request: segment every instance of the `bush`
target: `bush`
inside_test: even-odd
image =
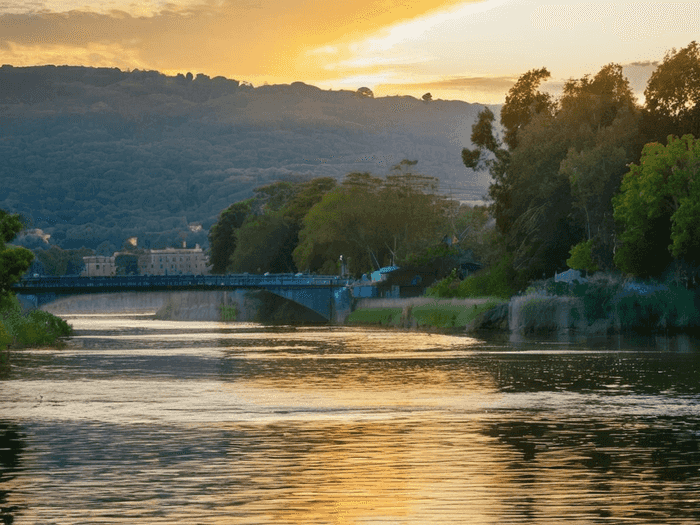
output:
[[[512,266],[512,256],[506,255],[494,267],[479,271],[460,282],[455,268],[449,276],[430,287],[426,292],[427,296],[438,298],[466,298],[490,296],[504,298],[510,298],[515,292],[516,273]]]
[[[6,345],[12,344],[18,346],[41,346],[55,343],[58,338],[68,336],[72,333],[72,329],[66,321],[47,312],[36,310],[23,314],[16,298],[3,301],[4,308],[0,313],[0,342],[3,337],[10,338]],[[2,337],[3,332],[7,335]]]
[[[649,331],[675,329],[685,329],[700,326],[700,318],[697,308],[695,294],[691,291],[678,287],[657,290],[646,294],[632,293],[628,292],[618,297],[616,307],[617,318],[622,329],[632,329]]]

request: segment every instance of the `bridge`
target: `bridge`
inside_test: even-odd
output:
[[[62,296],[99,293],[173,291],[189,291],[202,290],[217,291],[247,289],[265,290],[299,304],[315,312],[331,322],[337,320],[340,312],[349,311],[351,304],[351,294],[348,287],[349,281],[335,276],[320,276],[300,274],[275,274],[261,275],[239,274],[205,276],[201,275],[143,275],[108,277],[42,276],[24,278],[12,287],[14,292],[27,298],[37,307],[53,301]]]

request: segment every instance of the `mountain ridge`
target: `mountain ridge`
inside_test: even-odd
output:
[[[339,179],[351,171],[368,171],[382,176],[403,159],[419,160],[417,171],[440,179],[442,190],[464,200],[480,200],[487,191],[488,177],[463,167],[460,149],[469,146],[471,127],[483,105],[439,100],[425,101],[406,96],[372,98],[353,91],[329,91],[302,82],[255,87],[231,79],[193,75],[167,76],[157,72],[76,66],[38,66],[23,68],[0,66],[0,181],[0,208],[25,216],[28,226],[51,236],[48,242],[66,248],[88,247],[106,252],[121,245],[125,239],[136,236],[156,248],[185,241],[207,245],[206,232],[221,211],[231,203],[251,195],[254,188],[277,180],[331,176]]]

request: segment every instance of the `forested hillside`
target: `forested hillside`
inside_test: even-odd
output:
[[[418,100],[411,97],[372,98],[371,93],[325,91],[303,84],[255,87],[222,77],[210,78],[204,75],[169,77],[156,72],[123,72],[117,69],[48,66],[27,68],[2,67],[0,76],[0,208],[24,216],[28,228],[42,230],[49,243],[65,248],[88,247],[105,254],[121,247],[126,239],[137,236],[142,246],[160,247],[181,242],[207,244],[207,231],[227,205],[253,195],[253,188],[276,181],[328,176],[340,179],[349,172],[368,171],[381,176],[404,158],[418,160],[421,173],[441,179],[441,190],[463,199],[480,199],[487,192],[489,177],[466,169],[461,161],[461,147],[468,146],[471,127],[483,106],[454,101]],[[22,243],[31,247],[47,246],[45,236],[24,237]]]

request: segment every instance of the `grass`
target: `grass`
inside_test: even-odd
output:
[[[232,321],[236,321],[238,316],[238,311],[236,305],[234,304],[230,306],[225,305],[221,304],[220,307],[220,313],[221,321],[227,322]]]
[[[418,326],[425,326],[439,328],[463,328],[470,324],[480,314],[490,309],[504,301],[497,299],[491,299],[481,304],[474,304],[470,306],[464,305],[442,304],[438,303],[416,306],[411,309],[411,316],[416,322]]]
[[[390,325],[397,326],[401,320],[403,308],[388,307],[370,308],[358,309],[352,312],[346,320],[347,324],[379,325],[386,326]]]
[[[488,297],[465,301],[439,300],[422,298],[393,300],[376,300],[377,306],[371,306],[372,301],[367,301],[357,309],[351,313],[346,322],[350,324],[407,327],[435,328],[440,329],[461,329],[466,327],[480,314],[503,302],[501,299]]]

